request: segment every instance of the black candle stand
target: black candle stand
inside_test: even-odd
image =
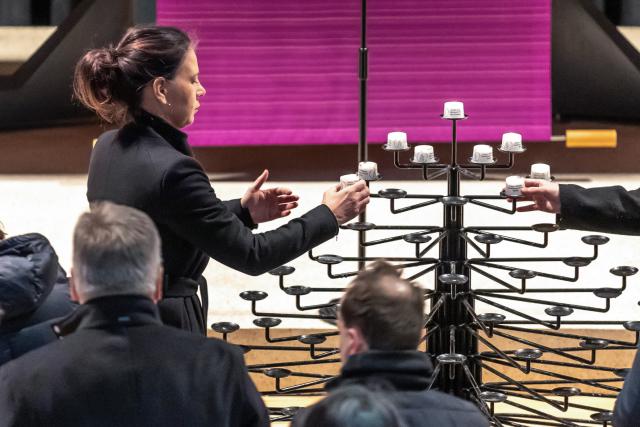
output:
[[[524,245],[533,249],[547,249],[550,234],[559,231],[556,224],[536,224],[529,226],[476,226],[464,224],[464,207],[469,204],[509,215],[515,214],[518,198],[510,198],[510,208],[503,207],[508,199],[504,193],[492,195],[461,195],[460,179],[484,180],[488,170],[506,170],[513,167],[515,155],[524,152],[524,148],[511,151],[498,149],[504,159],[483,163],[458,164],[457,126],[460,119],[443,118],[451,121],[452,131],[450,161],[444,164],[435,156],[433,162],[421,163],[401,159],[402,153],[411,149],[382,148],[392,154],[395,168],[419,171],[424,181],[446,176],[446,194],[410,194],[403,189],[387,188],[373,194],[368,211],[387,199],[391,214],[397,215],[440,204],[443,210],[441,225],[382,225],[368,222],[365,213],[359,214],[358,221],[341,226],[343,232],[358,232],[357,256],[308,253],[310,259],[325,266],[329,279],[353,278],[368,262],[382,258],[407,271],[406,278],[414,280],[433,272],[433,288],[423,290],[429,310],[425,315],[425,331],[420,346],[432,359],[435,369],[430,387],[474,401],[495,426],[609,426],[612,420],[611,407],[629,368],[598,365],[598,354],[607,351],[636,351],[640,334],[640,321],[606,320],[570,320],[575,310],[597,314],[609,312],[612,302],[627,288],[627,278],[637,273],[637,268],[628,266],[613,267],[609,272],[621,282],[620,287],[565,287],[541,288],[530,283],[537,278],[574,283],[580,278],[580,269],[597,260],[599,248],[610,240],[602,235],[586,235],[581,240],[592,249],[579,256],[553,257],[491,257],[492,247],[498,244]],[[335,325],[338,299],[320,305],[305,302],[328,292],[343,292],[345,287],[305,286],[287,284],[296,268],[282,265],[269,273],[278,279],[279,290],[290,296],[293,309],[286,311],[266,309],[268,294],[262,291],[244,291],[239,296],[250,304],[255,326],[264,329],[264,343],[241,345],[244,351],[269,351],[274,362],[248,365],[249,372],[263,375],[273,380],[273,388],[262,393],[269,395],[305,395],[321,393],[332,375],[305,371],[308,366],[339,363],[339,349],[325,345],[326,338],[337,334],[336,328],[307,335],[278,336],[277,329],[283,319],[319,319]],[[367,161],[367,103],[368,49],[366,45],[366,0],[361,0],[361,44],[358,51],[359,109],[358,161]],[[563,326],[624,326],[632,339],[625,341],[563,332]],[[414,246],[414,256],[367,257],[367,248],[401,241]],[[520,264],[533,262],[564,264],[573,274],[564,275],[526,268]],[[212,324],[212,329],[227,340],[240,328],[230,321]],[[299,407],[269,409],[272,421],[290,421]],[[511,303],[545,307],[543,318],[515,309]],[[607,402],[607,410],[576,401],[583,396],[600,398]],[[572,296],[579,293],[592,294],[594,302],[588,306],[571,303]],[[475,288],[471,285],[476,274],[496,284],[494,288]],[[571,341],[569,346],[552,346],[539,342],[546,336]],[[374,240],[367,239],[367,232],[398,231],[397,235]],[[294,361],[278,361],[280,352],[287,351],[301,355]],[[481,302],[501,312],[476,312],[476,302]],[[589,415],[579,418],[566,415],[571,408],[585,411]],[[516,237],[520,233],[534,231],[541,237],[533,240]],[[535,294],[551,294],[559,298],[545,299],[529,296]],[[554,372],[553,367],[570,368],[570,374]],[[407,206],[398,206],[401,200],[412,202]],[[497,343],[497,338],[509,343],[508,347]],[[437,248],[439,254],[428,257]],[[478,255],[469,257],[468,250]],[[483,374],[493,375],[489,381]],[[541,379],[525,379],[530,375]]]
[[[554,257],[492,257],[493,245],[524,245],[538,250],[547,248],[551,234],[560,231],[556,224],[535,224],[531,226],[469,226],[464,224],[464,207],[472,204],[504,214],[514,214],[518,199],[513,199],[509,209],[489,204],[487,200],[507,202],[506,195],[463,195],[460,191],[461,178],[483,180],[488,169],[504,169],[514,163],[514,152],[501,164],[457,164],[456,120],[452,120],[451,162],[419,165],[402,163],[399,155],[403,150],[394,150],[394,164],[403,169],[421,170],[424,180],[446,175],[447,194],[410,194],[400,189],[384,189],[375,194],[369,209],[377,209],[376,205],[387,200],[392,215],[439,204],[443,205],[442,225],[380,225],[359,221],[341,226],[342,232],[358,232],[359,256],[308,253],[309,258],[325,267],[327,276],[332,279],[350,278],[358,273],[358,265],[383,258],[412,273],[406,275],[411,281],[433,272],[433,288],[423,291],[430,311],[425,315],[425,331],[420,347],[431,356],[436,369],[430,387],[474,401],[496,426],[550,425],[557,426],[610,425],[612,417],[610,410],[628,368],[598,365],[598,356],[602,351],[636,350],[640,332],[640,321],[595,320],[571,321],[571,315],[579,310],[596,314],[609,312],[613,301],[627,289],[627,278],[638,273],[634,266],[611,267],[610,273],[621,284],[617,287],[565,287],[541,288],[532,283],[536,277],[571,283],[580,280],[580,269],[597,260],[600,246],[608,244],[609,238],[601,235],[582,236],[586,251],[578,256]],[[335,324],[337,300],[321,304],[308,304],[307,300],[327,292],[344,292],[344,287],[288,285],[289,277],[296,272],[292,266],[282,266],[269,272],[278,279],[279,290],[292,297],[292,311],[266,310],[268,293],[260,291],[244,291],[239,296],[250,303],[256,326],[265,330],[265,345],[243,345],[244,351],[299,352],[299,360],[248,366],[249,370],[272,378],[275,386],[265,394],[317,394],[332,376],[304,371],[306,366],[339,362],[337,348],[324,345],[328,336],[338,335],[335,329],[309,335],[275,336],[282,319],[321,319]],[[562,332],[563,327],[619,325],[631,332],[629,341]],[[362,255],[367,248],[391,242],[404,242],[415,247],[414,256],[377,257]],[[570,273],[565,275],[519,267],[520,263],[564,264]],[[546,317],[537,317],[512,307],[513,302],[543,306]],[[611,403],[606,410],[576,402],[578,396],[599,397]],[[592,411],[588,418],[580,419],[551,415],[545,406],[562,414],[571,409]],[[232,322],[219,322],[211,327],[225,339],[239,328]],[[544,336],[572,340],[572,345],[555,347],[539,342]],[[471,280],[477,274],[496,284],[493,288],[473,289]],[[570,302],[576,293],[593,294],[593,304],[583,305]],[[398,231],[398,235],[372,240],[366,235],[376,230]],[[289,420],[296,408],[273,410],[274,419]],[[475,308],[477,301],[495,308],[496,312],[478,313]],[[529,240],[513,236],[520,232],[536,232],[541,238]],[[533,374],[544,379],[528,380],[516,377],[508,369],[522,376]],[[402,199],[418,201],[400,209],[395,203]],[[571,374],[553,372],[554,367],[570,368]],[[510,343],[509,348],[495,343],[496,337]],[[287,377],[305,381],[288,386]],[[540,298],[536,294],[551,294],[557,298]],[[604,378],[593,378],[593,372],[605,374]],[[493,380],[486,381],[482,374],[492,374]],[[438,256],[426,256],[437,248]]]

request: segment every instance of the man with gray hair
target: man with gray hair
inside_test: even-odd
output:
[[[0,368],[0,426],[206,426],[267,426],[269,422],[267,411],[248,374],[240,349],[215,339],[210,339],[161,324],[155,303],[161,298],[163,278],[159,234],[147,214],[131,208],[104,202],[93,205],[91,212],[81,215],[75,228],[71,288],[72,297],[83,304],[74,314],[57,326],[57,332],[65,338],[34,351]]]

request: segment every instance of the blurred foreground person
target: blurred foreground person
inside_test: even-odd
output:
[[[226,343],[162,325],[156,305],[162,294],[162,273],[160,239],[153,223],[147,215],[134,209],[103,202],[80,217],[74,231],[73,266],[71,272],[71,295],[82,304],[77,311],[57,326],[63,339],[29,353],[0,367],[0,426],[267,426],[269,422],[267,411],[249,376],[240,350]]]
[[[0,365],[18,357],[34,349],[59,339],[53,329],[53,324],[73,311],[77,305],[71,301],[66,273],[59,264],[57,255],[48,240],[43,236],[36,233],[14,236],[5,239],[5,234],[0,228]]]

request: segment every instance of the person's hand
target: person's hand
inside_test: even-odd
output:
[[[254,223],[258,224],[279,218],[288,216],[298,205],[297,201],[300,197],[293,194],[290,189],[283,187],[272,188],[263,190],[261,187],[267,180],[269,176],[269,171],[265,169],[261,175],[255,180],[253,184],[245,193],[241,200],[242,207],[248,209]]]
[[[328,206],[335,216],[339,225],[341,225],[352,219],[364,210],[370,199],[370,193],[365,181],[361,180],[356,183],[341,190],[340,184],[329,189],[324,193],[322,203]]]
[[[523,196],[520,200],[533,201],[533,203],[525,206],[518,207],[516,211],[523,212],[534,211],[536,210],[551,213],[560,213],[561,206],[559,188],[558,184],[542,180],[527,179],[524,186],[521,191]]]

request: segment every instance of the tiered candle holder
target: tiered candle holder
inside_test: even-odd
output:
[[[420,171],[424,181],[447,175],[447,194],[412,194],[400,189],[389,188],[372,195],[370,210],[386,199],[393,215],[438,204],[443,205],[442,225],[379,225],[368,222],[353,222],[342,226],[342,230],[358,232],[359,253],[368,247],[402,241],[415,246],[414,255],[377,257],[308,253],[311,259],[325,266],[327,276],[332,279],[349,278],[359,273],[356,265],[384,258],[400,268],[416,271],[407,278],[413,280],[434,272],[433,287],[423,291],[430,310],[425,316],[425,331],[421,346],[432,358],[435,371],[430,387],[474,401],[496,426],[550,425],[555,426],[609,425],[612,418],[611,408],[628,368],[598,365],[598,356],[601,352],[617,350],[635,351],[640,336],[640,321],[606,320],[571,320],[571,315],[578,310],[593,313],[609,313],[613,301],[626,290],[628,278],[639,271],[633,266],[618,266],[609,270],[620,282],[620,287],[564,287],[540,288],[530,284],[536,277],[568,283],[579,281],[581,269],[597,259],[599,248],[610,240],[603,235],[585,235],[581,241],[590,248],[585,255],[560,257],[494,257],[491,252],[494,245],[507,243],[541,249],[547,248],[550,234],[559,231],[556,224],[535,224],[531,226],[477,226],[464,224],[464,208],[468,203],[505,214],[515,214],[517,199],[512,199],[510,209],[492,205],[489,200],[506,201],[506,195],[462,195],[460,189],[461,178],[483,180],[488,169],[508,169],[514,164],[514,155],[525,150],[507,151],[508,159],[502,162],[458,164],[456,129],[459,119],[450,119],[452,127],[450,163],[404,163],[400,157],[407,149],[383,148],[393,153],[395,167]],[[263,291],[245,291],[239,296],[250,303],[256,326],[264,329],[266,345],[247,344],[244,351],[291,351],[300,353],[300,360],[248,366],[249,370],[272,378],[274,386],[267,394],[317,394],[333,376],[307,372],[304,368],[310,365],[337,363],[338,348],[324,345],[327,337],[338,334],[335,329],[308,335],[272,337],[282,318],[336,320],[336,301],[310,305],[304,302],[313,294],[344,291],[344,287],[313,287],[285,284],[296,270],[290,266],[283,266],[269,272],[278,279],[280,290],[291,297],[295,311],[265,312],[257,306],[269,296]],[[630,332],[632,339],[622,340],[563,332],[563,327],[577,325],[620,325]],[[566,265],[573,273],[564,275],[525,268],[518,265],[532,262]],[[545,307],[546,318],[541,318],[512,307],[514,302]],[[591,411],[589,418],[582,419],[552,415],[547,408],[565,413],[571,409]],[[577,397],[601,397],[611,403],[607,410],[579,402]],[[221,322],[211,326],[225,338],[239,328],[234,323]],[[593,294],[594,304],[583,305],[570,302],[576,293]],[[570,340],[575,344],[562,347],[541,343],[545,336]],[[482,276],[496,285],[492,288],[475,289],[472,284],[475,275]],[[372,240],[366,234],[377,230],[398,231],[398,235]],[[295,407],[273,411],[274,419],[288,420],[295,412]],[[529,240],[512,236],[520,232],[536,232],[541,239]],[[477,312],[476,302],[481,302],[501,312]],[[287,385],[288,377],[308,378],[306,382]],[[418,201],[407,206],[397,207],[400,199]],[[532,294],[551,294],[566,298],[539,298]],[[567,367],[570,373],[558,373],[548,368]],[[496,338],[510,343],[508,348],[495,342]],[[594,371],[605,374],[605,378],[593,378]],[[437,245],[438,256],[427,256]],[[508,273],[509,279],[497,277],[498,272]],[[544,379],[521,379],[533,374]],[[486,381],[486,373],[494,378]],[[355,268],[343,268],[351,263]]]

